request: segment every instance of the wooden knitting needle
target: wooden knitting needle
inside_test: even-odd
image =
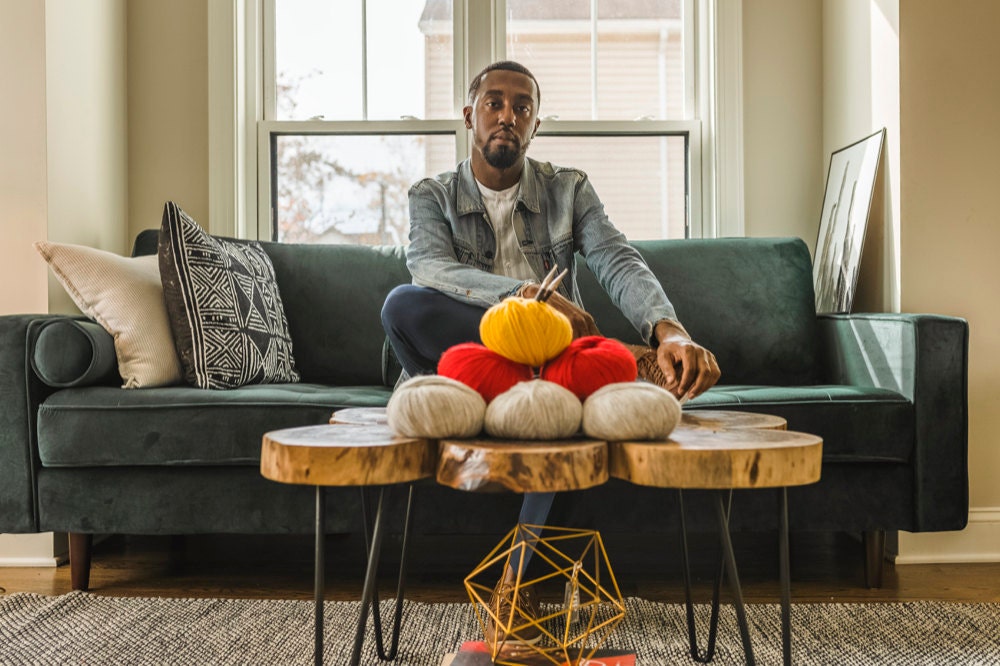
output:
[[[555,265],[545,277],[539,286],[538,292],[536,293],[535,300],[540,300],[541,296],[555,275],[558,269]]]
[[[545,289],[545,293],[539,300],[543,302],[548,300],[558,287],[561,282],[568,273],[568,268],[565,268]]]

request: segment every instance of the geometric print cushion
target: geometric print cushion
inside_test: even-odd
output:
[[[175,343],[188,384],[207,389],[228,389],[250,384],[298,382],[288,325],[271,261],[259,243],[211,236],[173,202],[167,202],[163,215],[158,248],[160,276]]]

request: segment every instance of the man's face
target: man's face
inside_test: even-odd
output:
[[[467,128],[472,129],[475,148],[480,151],[488,164],[497,169],[508,169],[522,159],[540,122],[537,117],[537,93],[533,80],[528,76],[515,71],[495,70],[486,74],[481,82],[475,99],[463,111]]]

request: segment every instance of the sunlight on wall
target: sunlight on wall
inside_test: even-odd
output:
[[[899,180],[900,176],[898,0],[823,0],[823,164],[824,184],[831,153],[840,149],[885,127],[887,131],[879,181],[873,198],[854,307],[854,311],[899,311]]]

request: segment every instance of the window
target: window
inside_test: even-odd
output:
[[[233,188],[246,187],[246,235],[291,242],[406,243],[408,230],[407,189],[416,180],[450,170],[469,155],[469,139],[460,115],[469,78],[493,60],[514,59],[531,68],[540,82],[542,127],[527,155],[533,158],[586,170],[616,226],[634,240],[719,234],[714,215],[720,160],[708,84],[717,69],[698,65],[713,62],[712,26],[717,23],[718,3],[740,6],[723,0],[492,0],[238,0],[246,13],[244,37],[249,89],[258,84],[263,95],[246,94],[247,177]]]

